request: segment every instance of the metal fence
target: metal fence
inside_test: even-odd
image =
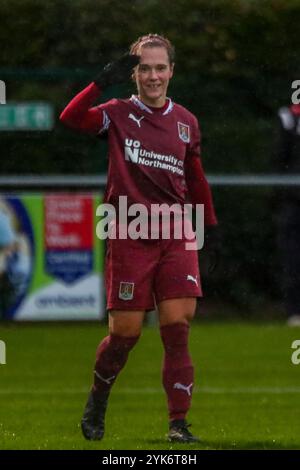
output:
[[[49,175],[45,176],[35,175],[4,175],[0,176],[0,188],[6,190],[17,191],[26,189],[51,188],[59,190],[70,189],[104,189],[107,179],[107,174],[100,174],[98,175],[86,175],[82,176],[74,175]],[[300,186],[300,175],[261,174],[247,174],[243,175],[231,174],[208,174],[207,177],[209,183],[213,186],[262,186],[266,187],[279,186],[283,187],[292,186]]]

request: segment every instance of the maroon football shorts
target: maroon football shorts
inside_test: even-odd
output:
[[[202,297],[198,260],[198,250],[186,250],[184,239],[173,239],[163,240],[141,239],[133,240],[129,238],[125,240],[119,239],[108,239],[105,270],[105,280],[107,299],[107,309],[126,310],[153,310],[157,304],[166,299],[189,297]]]

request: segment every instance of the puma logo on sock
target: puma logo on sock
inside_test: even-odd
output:
[[[113,376],[106,379],[101,376],[95,369],[94,372],[94,373],[97,377],[98,378],[102,381],[109,385],[111,385],[111,384],[115,378],[117,376]]]
[[[186,386],[180,383],[175,383],[173,388],[176,389],[180,389],[186,391],[189,396],[191,396],[191,389],[193,385],[193,383],[189,384],[191,385]]]

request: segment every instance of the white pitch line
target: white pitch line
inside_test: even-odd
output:
[[[199,387],[193,390],[195,394],[222,394],[226,395],[241,394],[273,394],[277,395],[284,394],[300,394],[300,387],[243,387],[233,388],[211,387],[205,387],[201,388]],[[88,393],[89,389],[73,389],[50,390],[41,389],[33,390],[25,389],[27,390],[2,389],[0,391],[0,395],[75,395]],[[118,390],[114,389],[116,394],[132,394],[141,395],[164,394],[163,388],[122,388]]]

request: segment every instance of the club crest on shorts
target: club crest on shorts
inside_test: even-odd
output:
[[[134,287],[134,283],[130,282],[122,282],[124,281],[120,282],[119,293],[119,298],[123,300],[132,300],[133,298]]]
[[[179,137],[183,142],[188,143],[190,142],[190,129],[189,125],[179,122],[177,122],[178,128],[178,133]]]

